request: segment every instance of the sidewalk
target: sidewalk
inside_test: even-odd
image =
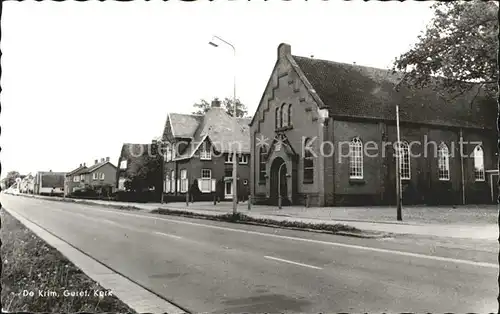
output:
[[[403,212],[403,222],[397,222],[396,217],[396,209],[389,207],[338,207],[308,208],[296,206],[284,207],[280,210],[276,207],[260,205],[251,207],[249,212],[247,202],[239,203],[238,210],[247,215],[257,218],[304,222],[309,223],[343,223],[360,229],[373,231],[426,236],[494,240],[498,239],[497,210],[496,206],[471,206],[452,208],[454,207],[428,207],[420,206],[404,207]],[[188,207],[183,203],[172,203],[161,205],[162,208],[217,214],[228,213],[232,211],[232,202],[222,202],[216,205],[210,202],[200,202],[198,203],[190,203]]]
[[[395,217],[397,210],[393,207],[326,207],[320,208],[314,207],[308,208],[297,206],[284,207],[280,210],[276,207],[261,205],[256,206],[252,205],[249,211],[247,202],[239,202],[238,211],[252,217],[257,218],[320,224],[346,224],[364,230],[371,231],[424,236],[458,238],[497,241],[499,232],[497,221],[498,210],[495,205],[477,206],[473,205],[467,206],[447,207],[405,206],[402,211],[404,222],[398,222]],[[75,200],[75,202],[85,202],[103,205],[124,206],[132,206],[148,212],[155,209],[162,208],[172,210],[185,211],[214,216],[232,212],[232,202],[222,202],[215,205],[211,202],[202,202],[190,203],[187,207],[185,202],[160,204],[161,203],[137,203],[94,200]],[[54,197],[46,197],[34,196],[39,198],[58,199]]]

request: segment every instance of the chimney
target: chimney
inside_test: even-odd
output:
[[[285,56],[290,56],[291,54],[291,46],[285,43],[281,43],[278,47],[278,59],[283,59],[287,57]]]
[[[86,163],[83,163],[83,167],[86,167]]]
[[[106,162],[109,162],[110,161],[110,157],[106,157]]]
[[[96,159],[95,162],[96,165],[98,163],[98,159]]]
[[[101,158],[101,162],[104,162],[105,159],[103,158]]]
[[[216,99],[212,101],[211,106],[213,108],[220,108],[221,106],[221,101],[217,99]]]
[[[79,167],[82,167],[82,164],[80,164]]]

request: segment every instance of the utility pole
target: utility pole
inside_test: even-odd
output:
[[[402,221],[402,200],[401,193],[402,195],[401,176],[401,154],[402,154],[400,138],[399,113],[399,107],[400,106],[396,105],[396,113],[397,135],[397,143],[396,166],[396,184],[397,206],[397,219],[398,221]]]
[[[208,43],[214,47],[218,47],[218,44],[213,40],[215,39],[231,47],[233,51],[235,65],[234,65],[233,88],[233,129],[236,135],[236,130],[238,126],[237,120],[236,87],[236,49],[234,45],[218,36],[213,36],[212,40]],[[232,146],[232,150],[228,153],[233,156],[232,183],[232,187],[233,215],[237,215],[238,193],[237,195],[238,183],[237,179],[238,153],[237,155],[238,150],[234,148],[234,145],[238,143],[234,142]]]

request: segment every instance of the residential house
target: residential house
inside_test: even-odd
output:
[[[250,126],[251,138],[251,192],[256,203],[275,203],[280,195],[291,204],[303,204],[307,201],[311,206],[396,204],[396,163],[399,159],[403,204],[463,204],[496,202],[496,183],[498,179],[496,133],[496,103],[475,86],[471,92],[452,97],[443,91],[437,92],[431,87],[423,89],[411,89],[400,84],[403,75],[387,70],[291,55],[291,46],[282,43],[278,48],[277,60]],[[397,138],[396,117],[396,105],[399,105],[401,150],[401,157],[396,159]]]
[[[63,195],[64,193],[65,175],[67,174],[64,172],[54,172],[50,171],[40,171],[35,175],[33,184],[34,194],[43,195]]]
[[[105,157],[107,158],[96,159],[93,164],[80,172],[80,180],[83,185],[91,187],[95,189],[98,188],[107,187],[114,188],[116,184],[116,174],[117,168],[110,161],[110,157]]]
[[[144,182],[140,184],[144,189],[153,190],[158,193],[158,200],[160,199],[162,191],[162,180],[161,169],[156,170],[154,169],[140,169],[144,167],[148,168],[156,166],[151,163],[154,159],[158,159],[157,168],[161,168],[161,155],[157,151],[157,142],[153,142],[150,144],[137,144],[127,143],[123,144],[118,162],[118,167],[116,177],[116,187],[118,191],[126,191],[126,181],[139,173],[144,174],[141,178]],[[153,173],[147,174],[148,171]]]
[[[68,195],[75,192],[76,190],[81,189],[85,187],[85,175],[84,175],[88,168],[87,168],[85,163],[82,163],[75,169],[67,173],[65,177],[65,190],[64,188],[65,195]]]
[[[232,181],[233,157],[231,153],[235,151],[238,155],[237,176],[238,180],[237,191],[239,198],[247,198],[249,192],[250,166],[250,141],[248,124],[251,119],[243,118],[234,118],[227,114],[219,102],[215,101],[204,115],[199,115],[172,113],[168,114],[162,140],[165,145],[164,149],[166,156],[164,167],[164,190],[166,195],[173,196],[185,195],[192,183],[197,180],[198,186],[202,193],[202,198],[213,199],[213,192],[219,192],[220,199],[232,199],[234,185]]]

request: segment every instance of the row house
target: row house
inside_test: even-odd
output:
[[[251,193],[256,203],[276,203],[280,195],[288,204],[309,204],[319,206],[396,204],[396,160],[399,160],[403,204],[456,204],[489,203],[496,201],[498,176],[496,134],[496,100],[488,98],[478,85],[473,85],[470,92],[451,96],[433,88],[411,89],[400,84],[403,75],[387,70],[292,55],[290,45],[280,44],[277,60],[250,126],[251,140]],[[401,146],[397,147],[396,108],[397,104],[399,108]]]
[[[93,164],[87,167],[85,162],[79,165],[79,166],[65,175],[65,194],[68,195],[78,190],[90,187],[93,188],[106,187],[104,186],[114,187],[116,178],[116,167],[110,161],[110,157],[105,157],[107,158],[95,159]]]
[[[213,194],[217,192],[219,199],[232,199],[233,189],[237,187],[237,194],[239,199],[245,199],[249,196],[250,166],[250,136],[248,124],[251,120],[247,118],[233,118],[222,108],[220,102],[214,101],[208,111],[203,115],[170,113],[167,117],[162,139],[165,152],[164,175],[164,190],[166,195],[173,196],[185,195],[189,190],[191,184],[196,181],[202,193],[202,198],[211,199]],[[237,185],[233,182],[232,177],[234,152],[237,152]]]

